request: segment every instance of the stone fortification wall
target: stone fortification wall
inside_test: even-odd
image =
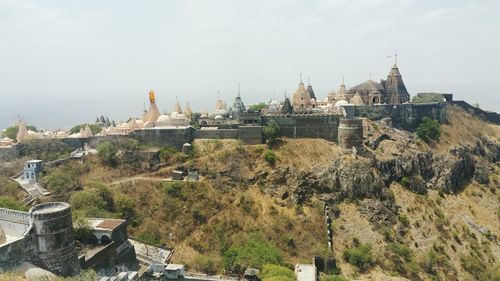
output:
[[[122,243],[120,243],[113,241],[109,244],[103,247],[92,255],[90,256],[84,256],[80,257],[80,264],[81,268],[86,269],[91,268],[95,270],[101,268],[113,266],[115,262],[126,262],[135,261],[136,257],[135,250],[134,246],[127,240]]]
[[[162,146],[169,145],[181,149],[184,143],[191,143],[193,139],[195,129],[191,127],[187,127],[185,128],[159,128],[137,129],[131,132],[129,136],[145,144],[155,145]]]
[[[409,130],[414,130],[418,125],[423,117],[426,116],[437,120],[441,122],[446,122],[444,111],[445,109],[446,103],[442,102],[440,103],[412,104],[407,104],[389,105],[385,104],[381,105],[363,106],[357,106],[351,105],[343,106],[346,112],[348,117],[365,117],[371,120],[380,120],[384,118],[391,118],[393,126]]]
[[[336,115],[326,114],[279,114],[277,115],[264,115],[262,119],[264,124],[266,124],[271,120],[275,120],[280,127],[279,134],[280,137],[298,138],[320,138],[332,141],[337,141],[337,132],[340,116]]]
[[[26,254],[28,246],[27,243],[30,240],[26,238],[30,235],[29,214],[26,212],[17,211],[8,209],[0,208],[0,228],[7,237],[7,241],[0,242],[0,269],[9,269],[20,265],[26,258]]]
[[[7,270],[18,266],[24,262],[26,258],[26,241],[25,237],[21,237],[13,241],[0,245],[0,269]]]
[[[246,144],[261,144],[263,143],[263,139],[262,126],[239,126],[238,133],[238,139],[242,141]]]
[[[0,161],[10,161],[16,159],[18,153],[17,152],[16,146],[13,146],[9,147],[0,147]]]
[[[354,146],[359,152],[363,147],[363,127],[362,123],[363,119],[361,118],[341,118],[340,121],[338,131],[338,143],[341,149],[346,152],[351,152]]]
[[[89,138],[63,138],[58,140],[66,144],[74,150],[74,149],[83,148],[84,144],[88,142],[89,142]]]
[[[64,276],[73,275],[80,271],[78,259],[73,237],[71,212],[69,204],[56,202],[52,203],[46,203],[37,205],[30,210],[31,217],[34,229],[34,242],[36,246],[34,252],[33,259],[33,263],[37,265],[50,270]]]
[[[208,130],[199,130],[195,131],[194,136],[195,139],[237,139],[238,137],[238,129],[212,129]]]
[[[500,114],[499,114],[495,112],[491,112],[485,111],[479,108],[475,107],[464,101],[453,101],[452,103],[461,107],[470,112],[479,116],[485,120],[492,123],[499,125],[500,125]]]

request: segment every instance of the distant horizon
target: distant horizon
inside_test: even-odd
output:
[[[386,78],[394,61],[390,56],[398,54],[398,65],[409,93],[413,96],[420,92],[453,93],[455,100],[464,100],[472,104],[478,103],[483,110],[500,112],[497,77],[500,72],[500,36],[500,18],[495,14],[500,8],[499,1],[444,0],[437,2],[410,0],[313,0],[309,1],[291,0],[262,1],[224,0],[214,2],[195,0],[172,2],[153,0],[146,3],[122,0],[98,1],[70,1],[0,0],[0,78],[0,131],[16,123],[18,113],[29,124],[41,129],[68,129],[75,125],[94,122],[97,116],[104,115],[115,121],[125,121],[131,116],[140,116],[149,90],[154,89],[157,94],[157,103],[161,111],[172,111],[177,97],[183,108],[188,101],[195,112],[214,111],[218,91],[227,104],[232,104],[240,82],[243,102],[247,105],[282,97],[285,91],[290,97],[298,86],[300,72],[306,83],[309,76],[316,95],[323,100],[331,90],[338,91],[343,76],[348,88],[371,78],[376,81]]]

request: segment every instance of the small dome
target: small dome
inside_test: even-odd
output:
[[[199,117],[202,118],[208,118],[208,114],[203,114]]]
[[[221,110],[216,110],[215,113],[217,115],[222,115],[220,116],[224,115],[228,115],[230,113],[225,109],[219,109]]]
[[[154,122],[149,121],[144,124],[144,128],[153,128],[154,126]]]
[[[214,118],[214,119],[218,120],[225,119],[220,115],[216,115]]]
[[[162,115],[160,115],[157,120],[157,122],[164,122],[170,120],[170,117],[168,115],[164,114]]]
[[[349,105],[349,103],[345,100],[340,100],[335,103],[335,107],[339,107],[345,105]]]

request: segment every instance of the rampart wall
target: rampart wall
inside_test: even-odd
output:
[[[279,137],[300,138],[320,138],[332,141],[337,141],[337,132],[340,116],[329,114],[278,114],[276,115],[264,115],[262,118],[264,124],[267,124],[271,120],[275,120],[279,127]]]
[[[393,126],[412,131],[417,127],[423,117],[426,116],[437,120],[441,122],[446,122],[444,111],[446,104],[443,102],[439,103],[416,104],[409,104],[389,105],[385,104],[381,105],[363,106],[357,106],[351,105],[343,106],[346,112],[348,117],[365,117],[371,120],[380,120],[384,118],[391,118]]]
[[[193,141],[194,133],[195,128],[189,127],[184,128],[173,128],[165,129],[159,128],[137,129],[131,132],[129,136],[145,144],[164,146],[165,145],[169,145],[181,149],[184,143],[190,143]]]
[[[0,161],[9,161],[15,159],[16,159],[17,155],[18,155],[17,151],[16,146],[13,146],[9,147],[0,147]]]
[[[211,129],[209,130],[198,130],[194,132],[194,139],[237,139],[238,135],[238,129]]]

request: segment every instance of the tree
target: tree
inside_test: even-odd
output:
[[[343,254],[346,261],[355,266],[361,270],[366,270],[374,264],[374,259],[372,253],[372,248],[371,244],[361,244],[353,248],[345,250]]]
[[[223,265],[226,270],[235,273],[242,273],[247,267],[251,267],[261,269],[264,264],[271,264],[280,265],[283,263],[283,259],[281,251],[273,245],[268,242],[263,236],[257,233],[250,233],[244,242],[240,245],[232,245],[223,255]]]
[[[118,151],[118,150],[114,144],[108,141],[107,141],[100,143],[97,148],[98,153],[97,154],[101,159],[104,163],[110,166],[115,166],[118,164],[118,160],[116,155]]]
[[[94,124],[81,124],[75,126],[70,129],[70,134],[79,133],[82,128],[85,129],[86,126],[88,125],[93,135],[101,132],[102,128],[100,125]]]
[[[124,194],[118,194],[114,197],[114,201],[115,209],[119,217],[127,220],[132,223],[135,216],[135,204],[133,200],[128,196]]]
[[[7,137],[15,140],[17,136],[18,130],[19,129],[18,125],[17,125],[7,128],[1,133],[2,137]],[[34,126],[27,126],[27,129],[33,131],[37,132],[38,131],[36,127]]]
[[[264,136],[266,140],[268,140],[270,144],[274,143],[275,140],[279,133],[280,128],[279,127],[275,120],[272,119],[264,126],[263,131]]]
[[[250,105],[250,110],[253,111],[261,111],[266,107],[266,103],[262,102],[261,103],[255,104]]]
[[[293,281],[295,280],[295,276],[294,272],[290,269],[286,267],[278,265],[272,264],[265,264],[262,268],[262,270],[259,275],[260,279],[264,281],[280,280],[285,281]]]
[[[443,95],[438,93],[434,93],[430,92],[431,93],[420,93],[416,96],[413,96],[412,98],[412,102],[415,103],[426,103],[439,102],[443,102],[444,100]]]
[[[418,137],[426,142],[434,141],[438,141],[440,136],[440,127],[439,123],[435,120],[428,117],[423,117],[422,120],[418,126],[416,130],[416,133]]]

